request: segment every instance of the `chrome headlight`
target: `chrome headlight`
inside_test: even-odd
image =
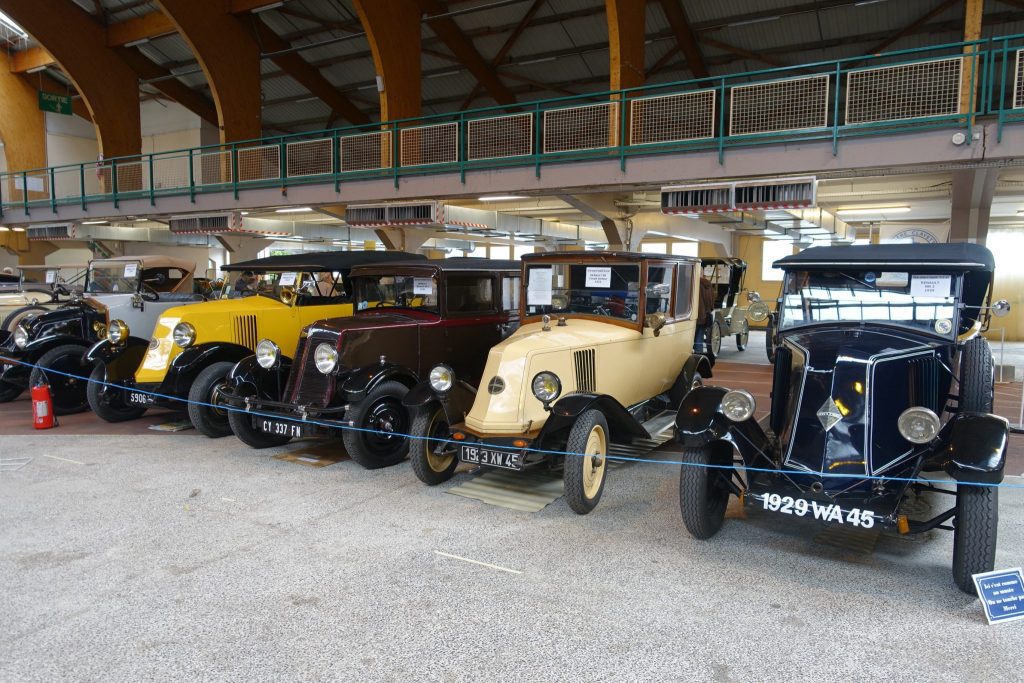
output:
[[[938,433],[941,425],[939,417],[930,409],[918,406],[909,408],[898,417],[898,429],[901,435],[908,441],[915,444],[924,444],[930,442]]]
[[[767,305],[762,300],[758,300],[751,303],[747,310],[747,317],[754,322],[760,322],[766,320],[770,314],[770,310]]]
[[[182,348],[186,348],[194,343],[196,336],[196,330],[190,323],[184,322],[180,322],[173,328],[172,337],[175,344]]]
[[[561,392],[562,388],[560,380],[556,374],[546,371],[542,371],[533,378],[531,385],[534,396],[545,403],[549,403],[557,399]]]
[[[431,386],[437,393],[444,393],[450,390],[454,383],[454,372],[449,366],[443,365],[438,365],[431,370],[428,378]]]
[[[255,353],[258,364],[265,369],[270,369],[276,365],[280,356],[280,349],[274,342],[268,339],[263,339],[257,345]]]
[[[28,342],[28,333],[26,329],[19,324],[16,328],[13,334],[14,343],[19,348],[24,348]]]
[[[334,371],[338,364],[339,354],[332,344],[322,343],[316,347],[314,354],[314,359],[316,367],[322,374],[329,374]]]
[[[123,320],[113,320],[110,324],[107,330],[106,335],[107,340],[113,344],[118,345],[128,340],[130,331],[128,326]]]
[[[755,408],[755,401],[751,394],[744,390],[731,390],[724,395],[720,404],[722,413],[730,420],[736,422],[741,422],[746,420],[753,416]]]

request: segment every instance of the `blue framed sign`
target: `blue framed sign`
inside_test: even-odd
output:
[[[989,625],[1024,619],[1024,578],[1021,568],[1006,570],[1000,570],[972,575],[980,599],[984,608],[987,621]]]

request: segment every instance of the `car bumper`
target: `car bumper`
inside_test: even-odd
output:
[[[523,435],[487,434],[468,429],[463,423],[452,429],[452,439],[459,444],[459,457],[462,462],[478,465],[520,471],[546,463],[552,454],[538,452],[531,449],[536,448],[536,434]]]

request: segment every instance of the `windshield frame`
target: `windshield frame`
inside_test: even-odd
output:
[[[144,268],[143,262],[139,259],[125,259],[121,260],[99,259],[95,259],[88,263],[84,285],[84,293],[91,295],[134,294],[140,293],[142,286],[142,276]],[[136,263],[136,273],[134,277],[135,285],[133,290],[124,292],[116,291],[90,291],[90,286],[94,281],[93,277],[94,267],[98,265],[102,267],[120,266],[123,279],[123,274],[124,266],[131,263]]]
[[[360,272],[350,276],[352,292],[352,302],[355,314],[393,310],[403,310],[416,311],[441,317],[447,303],[441,300],[444,295],[445,284],[440,272],[433,268],[410,268],[400,270],[396,269],[374,272]],[[395,278],[428,279],[432,280],[434,296],[436,301],[433,306],[418,306],[398,305],[397,300],[394,305],[382,306],[376,305],[370,306],[371,301],[379,304],[382,300],[366,299],[366,306],[361,308],[360,283],[366,280],[379,280],[386,277]]]
[[[253,290],[251,296],[261,296],[281,303],[285,303],[275,291],[279,292],[287,289],[293,293],[293,299],[285,305],[303,307],[300,298],[303,294],[309,294],[303,288],[303,283],[310,279],[315,283],[323,282],[319,277],[325,273],[331,275],[331,287],[336,290],[340,284],[343,291],[348,280],[347,273],[341,271],[311,270],[299,269],[295,270],[279,269],[258,270],[254,268],[252,271],[260,283],[264,282],[263,278],[272,275],[277,276],[271,289]],[[244,271],[228,271],[216,299],[233,300],[245,298],[240,291],[236,289],[236,283],[242,276]],[[332,299],[332,304],[352,303],[352,295],[346,294],[329,297],[321,294],[314,295]],[[279,285],[282,275],[290,274],[295,276],[293,285]],[[308,305],[331,305],[318,303]]]
[[[818,267],[786,268],[776,306],[777,324],[776,329],[780,335],[810,327],[855,325],[861,327],[874,325],[898,329],[941,339],[946,342],[955,341],[958,335],[963,305],[962,301],[964,282],[964,272],[937,267],[929,269],[919,268],[901,268],[904,264],[883,264],[879,263],[875,272],[895,272],[908,274],[908,282],[915,275],[950,276],[955,284],[951,295],[953,312],[951,320],[952,326],[951,331],[944,335],[935,331],[933,326],[905,324],[906,321],[876,319],[862,320],[810,320],[786,325],[785,304],[789,279],[797,274],[838,273],[855,282],[864,283],[863,279],[857,276],[869,270],[869,266],[859,265],[856,270],[842,267],[840,263],[829,267]],[[890,267],[892,270],[882,271],[882,266]]]

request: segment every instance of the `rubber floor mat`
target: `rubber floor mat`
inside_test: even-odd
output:
[[[349,459],[340,441],[332,441],[309,444],[295,450],[273,456],[275,459],[307,466],[320,468],[335,464]]]
[[[449,489],[447,493],[477,500],[495,506],[526,512],[538,512],[563,495],[564,489],[561,473],[540,470],[520,472],[505,471],[492,469],[475,476],[467,482]]]

